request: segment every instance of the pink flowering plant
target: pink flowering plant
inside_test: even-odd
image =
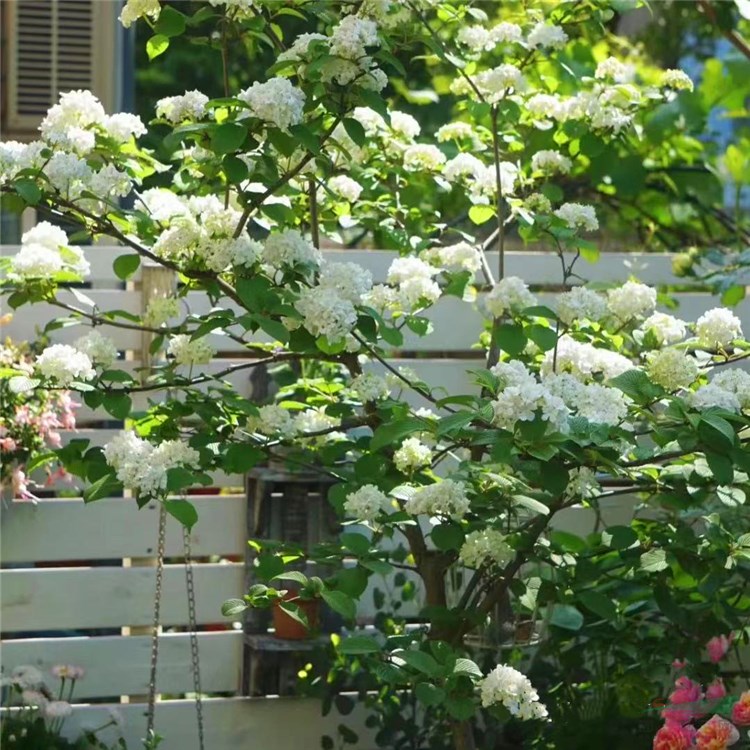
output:
[[[155,499],[189,528],[199,520],[183,491],[210,482],[213,471],[241,474],[269,459],[331,479],[329,500],[347,529],[335,540],[307,550],[284,542],[254,542],[256,584],[225,605],[226,616],[273,605],[291,585],[311,590],[342,618],[348,632],[331,638],[332,672],[313,681],[327,705],[354,688],[376,713],[371,723],[387,746],[469,749],[503,742],[507,731],[542,743],[556,714],[560,671],[535,676],[530,651],[508,647],[515,619],[539,622],[545,642],[576,649],[582,674],[590,674],[597,649],[654,630],[682,645],[716,632],[744,632],[750,540],[742,516],[750,470],[747,442],[750,377],[741,365],[750,353],[738,316],[718,305],[691,321],[656,309],[665,296],[633,278],[606,290],[579,283],[598,252],[593,237],[608,215],[621,218],[617,200],[662,185],[662,167],[684,166],[701,151],[669,118],[700,94],[684,71],[656,69],[637,49],[603,31],[621,2],[475,4],[466,0],[366,0],[338,3],[212,0],[189,14],[157,0],[128,0],[121,21],[149,26],[148,56],[158,57],[182,34],[215,47],[226,68],[221,90],[178,92],[159,101],[148,126],[131,113],[107,113],[91,92],[65,92],[44,119],[34,143],[0,143],[1,190],[12,206],[33,206],[48,219],[26,234],[17,255],[3,260],[11,307],[45,302],[90,331],[74,344],[52,344],[7,385],[16,394],[69,390],[127,424],[103,449],[78,440],[56,453],[83,485],[89,503],[128,488],[140,505]],[[90,262],[72,239],[51,222],[61,219],[122,248],[113,270],[125,281],[146,261],[175,272],[175,291],[153,298],[142,316],[98,306],[63,287],[86,278]],[[473,311],[477,325],[465,347],[478,355],[462,386],[447,390],[389,358],[422,337],[437,351],[456,309]],[[561,294],[541,299],[522,278],[506,274],[504,249],[511,232],[527,243],[548,243],[559,260]],[[269,366],[289,368],[276,403],[257,403],[232,385],[231,375]],[[358,243],[394,251],[380,284],[356,262],[324,260],[322,242],[344,249]],[[117,330],[134,328],[152,335],[150,372],[132,372],[115,359]],[[445,103],[440,124],[402,111],[418,94],[400,96],[407,63],[427,82],[422,96]],[[257,44],[268,45],[273,57],[250,86],[234,86],[226,63]],[[580,536],[554,529],[560,513],[586,507],[600,517],[594,532]],[[630,523],[608,523],[603,508],[622,497],[644,513]],[[240,350],[239,361],[219,371],[205,367],[228,340]],[[363,598],[374,597],[376,632],[356,628]],[[614,675],[639,657],[611,650]],[[308,577],[297,569],[304,562],[321,563],[321,578]],[[308,623],[300,607],[285,601],[288,614]],[[408,709],[412,720],[387,723]],[[147,132],[156,150],[141,146]]]
[[[0,486],[15,499],[34,499],[34,481],[29,475],[34,470],[45,469],[46,475],[43,484],[50,484],[66,475],[54,450],[62,447],[60,431],[75,429],[75,403],[69,391],[63,389],[38,387],[41,381],[35,377],[35,352],[26,344],[19,344],[8,339],[0,349]]]

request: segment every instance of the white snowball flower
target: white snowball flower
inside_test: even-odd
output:
[[[466,242],[461,242],[450,246],[429,248],[420,255],[422,259],[450,272],[468,271],[473,274],[481,268],[481,259],[480,250]]]
[[[31,243],[25,243],[20,249],[10,260],[9,275],[14,278],[23,279],[31,279],[35,278],[50,279],[64,270],[64,264],[59,252],[50,249],[42,245]]]
[[[163,98],[158,101],[155,109],[157,117],[163,118],[174,124],[178,124],[186,120],[200,120],[207,114],[206,105],[210,99],[199,90],[192,90],[180,95]]]
[[[566,222],[569,227],[574,229],[580,227],[587,231],[596,231],[599,227],[594,207],[575,203],[566,203],[554,211],[555,216]]]
[[[438,147],[432,144],[415,144],[405,149],[403,157],[403,164],[405,169],[409,171],[418,171],[422,170],[433,171],[437,171],[446,161],[446,156]]]
[[[129,141],[131,137],[137,138],[147,133],[147,129],[139,116],[129,113],[116,113],[106,117],[103,124],[109,136],[119,143],[125,143]]]
[[[510,386],[526,387],[535,385],[537,381],[534,376],[527,368],[525,364],[519,360],[512,360],[510,361],[501,361],[492,367],[491,372],[499,379],[501,388],[506,388]]]
[[[294,427],[297,432],[303,434],[316,433],[330,430],[340,425],[340,419],[327,414],[321,409],[308,409],[297,414],[294,420]],[[335,439],[342,434],[334,432],[328,432],[326,435],[316,436],[322,442]]]
[[[743,337],[740,319],[727,308],[714,308],[700,316],[696,323],[696,332],[700,345],[711,349],[729,346],[734,340]]]
[[[88,128],[92,125],[104,123],[106,115],[102,104],[91,91],[83,90],[73,90],[60,94],[59,101],[49,109],[39,127],[43,139],[49,143],[74,150],[83,155],[91,151],[95,144],[95,134]]]
[[[663,86],[677,90],[693,91],[694,85],[690,77],[683,71],[679,69],[668,69],[663,72],[661,82]]]
[[[611,313],[619,322],[624,323],[636,318],[648,316],[653,312],[656,305],[657,297],[656,290],[647,285],[632,281],[628,281],[620,287],[608,290],[608,306]]]
[[[447,162],[443,170],[443,176],[450,182],[454,182],[463,177],[480,175],[486,168],[484,164],[477,157],[470,153],[466,152],[462,152]]]
[[[493,564],[503,567],[513,559],[515,553],[512,547],[508,544],[506,535],[497,530],[489,528],[468,533],[459,553],[459,559],[468,567],[476,569],[486,564]]]
[[[356,393],[363,402],[376,401],[387,398],[390,394],[390,388],[385,378],[373,373],[361,373],[353,379],[350,385],[351,389]]]
[[[37,223],[34,227],[24,233],[21,239],[22,244],[38,244],[59,252],[60,248],[68,246],[68,238],[65,232],[60,228],[46,221],[42,221]]]
[[[398,135],[401,136],[407,140],[412,141],[421,133],[421,127],[416,119],[412,116],[406,113],[395,110],[390,111],[390,129]]]
[[[409,474],[420,468],[430,465],[432,458],[432,452],[428,446],[423,443],[416,437],[412,437],[403,441],[400,447],[394,452],[394,463],[399,472]]]
[[[405,256],[396,258],[392,261],[387,274],[387,281],[391,284],[401,284],[415,278],[421,278],[430,279],[440,271],[422,260],[413,256]]]
[[[75,381],[86,381],[94,378],[96,374],[89,356],[71,346],[62,344],[55,344],[44,349],[42,353],[36,358],[36,367],[44,377],[55,380],[62,386],[68,386]]]
[[[564,494],[566,500],[578,499],[583,500],[594,498],[601,493],[601,487],[596,478],[596,473],[590,468],[584,466],[572,469],[569,473],[569,481]]]
[[[328,180],[328,188],[335,194],[340,196],[351,203],[357,202],[363,190],[363,186],[347,175],[338,175]]]
[[[173,297],[159,297],[150,300],[142,319],[144,324],[149,327],[158,328],[165,324],[171,319],[177,317],[180,309],[178,300]]]
[[[266,239],[263,247],[262,258],[264,262],[277,269],[287,266],[305,265],[316,267],[320,265],[322,257],[319,251],[296,230],[288,229],[281,232],[272,232]]]
[[[553,394],[542,384],[534,382],[522,385],[514,385],[505,387],[491,403],[493,411],[493,424],[505,430],[512,431],[518,421],[532,421],[537,417],[537,412],[541,412],[542,419],[548,422],[556,431],[564,432],[568,431],[568,423],[569,411],[562,398]]]
[[[442,126],[436,132],[436,140],[441,143],[453,140],[471,139],[472,141],[477,137],[473,127],[469,123],[461,121],[456,121]]]
[[[460,519],[468,512],[470,504],[466,494],[465,484],[449,479],[445,479],[440,482],[418,488],[405,502],[404,510],[411,515],[425,514],[431,516],[448,516],[456,520]]]
[[[534,154],[531,161],[531,167],[534,172],[543,172],[548,174],[558,172],[565,174],[569,173],[572,167],[572,160],[557,151],[551,150],[541,150]]]
[[[158,19],[161,9],[160,0],[127,0],[118,19],[125,28],[129,28],[132,24],[140,18],[146,16],[154,20]]]
[[[76,340],[74,347],[88,356],[93,364],[106,369],[117,359],[118,350],[115,344],[111,338],[94,329],[84,336]]]
[[[329,287],[313,287],[302,290],[295,306],[304,319],[304,327],[314,336],[325,336],[329,342],[334,343],[343,340],[357,324],[357,312],[351,301],[342,297],[337,290]]]
[[[687,394],[686,401],[691,407],[700,411],[710,408],[720,408],[728,411],[739,412],[741,409],[741,404],[737,396],[733,393],[713,383],[699,387],[696,391]]]
[[[475,25],[463,26],[459,29],[457,36],[457,41],[475,52],[494,49],[495,43],[488,29],[482,26]]]
[[[521,43],[523,40],[521,27],[514,23],[506,22],[500,22],[490,29],[490,36],[495,43]]]
[[[600,294],[583,286],[579,286],[559,295],[557,299],[556,312],[561,321],[568,325],[576,321],[585,319],[596,322],[602,319],[607,314],[607,303],[605,298]]]
[[[488,707],[497,704],[505,706],[511,714],[523,720],[544,718],[548,715],[546,707],[539,700],[538,694],[527,677],[512,667],[505,665],[499,665],[480,682],[480,694],[483,707]]]
[[[711,382],[714,386],[721,388],[736,396],[742,408],[746,409],[750,408],[750,374],[744,370],[737,368],[731,368],[729,369],[723,369],[714,376]]]
[[[288,131],[289,127],[302,122],[305,99],[305,95],[303,91],[293,85],[287,78],[275,77],[264,83],[256,82],[250,87],[240,92],[238,98],[248,104],[251,115],[272,125],[284,131]]]
[[[631,80],[634,74],[634,67],[611,56],[598,64],[595,73],[595,78],[599,79],[610,78],[618,83],[625,83]]]
[[[524,281],[518,277],[509,276],[498,282],[485,298],[485,307],[493,317],[500,317],[508,312],[519,312],[524,308],[536,305],[537,301],[535,296],[530,292],[528,287]]]
[[[660,312],[656,312],[651,315],[640,325],[639,330],[644,334],[650,332],[656,339],[659,345],[663,346],[677,343],[685,338],[687,331],[687,327],[685,322],[671,315]]]
[[[319,280],[319,286],[323,288],[330,288],[336,290],[339,295],[353,304],[361,304],[363,298],[372,288],[372,275],[370,271],[356,263],[350,262],[327,262],[322,265]]]
[[[680,388],[686,388],[692,384],[698,376],[699,368],[695,358],[688,355],[678,349],[665,349],[656,352],[652,352],[647,355],[647,363],[646,370],[649,377],[652,381],[670,391],[674,391]]]
[[[180,334],[171,337],[169,341],[167,352],[173,357],[178,365],[183,365],[192,366],[202,364],[208,364],[216,353],[215,349],[205,338],[192,340],[190,335],[186,334]]]
[[[627,415],[629,399],[619,389],[596,383],[582,384],[567,404],[577,412],[578,416],[583,417],[592,423],[614,426],[622,422]]]
[[[526,79],[518,67],[509,63],[504,63],[494,68],[483,71],[473,76],[473,83],[488,103],[494,104],[499,102],[508,95],[525,91],[527,87]],[[456,78],[451,85],[451,92],[457,95],[468,95],[476,99],[476,93],[464,78]]]
[[[610,379],[628,370],[633,369],[632,362],[624,356],[609,350],[595,347],[589,343],[579,342],[567,335],[563,335],[558,341],[556,358],[553,351],[546,352],[541,365],[542,374],[548,376],[554,373],[569,373],[582,382],[591,380],[595,375],[601,375],[606,379]]]
[[[380,42],[377,33],[377,25],[373,20],[359,17],[354,15],[350,15],[343,18],[333,31],[330,42],[330,54],[351,61],[358,61],[367,56],[366,47],[379,46]]]
[[[259,414],[256,416],[249,416],[247,420],[246,426],[249,431],[258,432],[267,436],[272,436],[281,435],[282,437],[289,438],[296,434],[297,428],[289,411],[278,405],[266,405],[259,408]]]
[[[538,22],[527,36],[527,44],[530,48],[543,47],[558,49],[564,46],[568,40],[568,36],[564,30],[559,26]]]
[[[346,515],[362,521],[375,521],[378,517],[384,513],[388,513],[392,507],[391,502],[385,494],[373,485],[369,484],[363,486],[356,491],[347,495],[344,504],[344,508]]]

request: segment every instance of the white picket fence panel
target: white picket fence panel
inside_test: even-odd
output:
[[[61,497],[36,503],[7,502],[0,509],[0,593],[2,601],[2,667],[6,672],[21,664],[34,664],[45,670],[58,663],[80,664],[88,671],[77,692],[77,700],[108,699],[124,711],[129,747],[138,747],[145,728],[143,696],[147,692],[150,639],[143,629],[151,623],[155,569],[142,565],[155,551],[158,505],[152,502],[139,511],[132,499],[110,498],[86,506],[80,498]],[[220,603],[243,592],[246,510],[243,476],[217,475],[213,483],[223,494],[191,497],[200,517],[192,533],[199,624],[227,629],[199,633],[204,692],[235,696],[241,688],[243,634],[220,616]],[[272,746],[277,750],[319,747],[319,737],[341,723],[363,734],[363,713],[322,718],[317,701],[292,698],[215,697],[206,700],[207,749],[214,750]],[[429,313],[436,331],[422,339],[408,333],[400,350],[390,352],[391,363],[408,365],[430,384],[443,386],[449,392],[467,392],[472,387],[466,368],[482,366],[481,355],[471,348],[483,326],[478,307],[455,299],[444,299]],[[162,620],[166,627],[160,646],[159,692],[177,697],[192,691],[184,573],[181,529],[172,517],[168,522]],[[80,290],[102,310],[119,309],[138,315],[142,310],[142,268],[126,287],[112,274],[112,261],[127,250],[97,245],[84,250],[92,268],[92,288]],[[595,265],[580,261],[577,271],[597,284],[621,281],[630,274],[653,285],[686,283],[673,277],[670,257],[658,254],[612,252]],[[560,260],[550,252],[513,250],[507,254],[506,273],[520,276],[539,289],[543,303],[550,300],[560,280]],[[163,750],[197,750],[194,710],[190,699],[159,702],[156,727],[166,739]],[[52,319],[68,313],[49,304],[21,308],[2,333],[17,340],[29,340]],[[83,407],[78,412],[79,430],[63,433],[63,440],[88,439],[92,445],[103,445],[119,430],[107,413]],[[376,281],[383,281],[394,253],[383,251],[325,250],[327,261],[355,261],[370,269]],[[132,371],[141,366],[141,333],[112,327],[108,331],[128,358],[119,365]],[[676,295],[679,305],[676,312],[690,320],[717,303],[711,295],[696,287]],[[554,528],[584,534],[593,531],[597,519],[590,509],[572,508],[559,515]],[[246,359],[235,341],[213,336],[220,355],[202,371],[214,374]],[[105,705],[78,705],[71,726],[82,723],[93,727],[107,722]],[[604,512],[606,524],[626,523],[633,513],[633,500],[616,500]],[[52,332],[53,341],[72,342],[86,331],[81,325]],[[249,395],[249,368],[226,378],[243,394]],[[206,312],[210,306],[204,294],[190,293],[187,302],[191,312]],[[366,594],[359,615],[364,623],[373,616],[372,597]],[[735,310],[750,331],[750,302],[744,302]],[[76,307],[82,306],[73,291],[62,291],[59,298]],[[375,745],[365,731],[359,750],[369,750]],[[135,409],[147,408],[148,398],[135,397]],[[70,491],[71,485],[57,482],[53,489]],[[136,703],[119,703],[120,696],[132,696]],[[136,634],[119,633],[122,627],[135,628]],[[497,256],[490,252],[489,265],[496,267]],[[415,396],[414,404],[428,405]],[[18,249],[5,247],[4,255]]]

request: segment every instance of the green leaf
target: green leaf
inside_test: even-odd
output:
[[[172,6],[163,6],[157,22],[155,25],[155,32],[166,37],[172,37],[180,35],[185,31],[186,25],[186,17]]]
[[[433,656],[423,651],[411,650],[402,650],[393,654],[403,660],[407,665],[420,672],[432,677],[436,677],[441,675],[443,670],[440,665]]]
[[[227,154],[222,161],[224,171],[228,181],[235,184],[244,181],[248,176],[249,172],[247,164],[241,159],[231,154]]]
[[[301,124],[293,126],[289,129],[293,136],[298,139],[301,144],[310,152],[316,155],[320,153],[320,140],[309,128]]]
[[[734,429],[728,421],[717,414],[709,412],[704,412],[698,425],[698,433],[702,440],[709,446],[714,449],[718,449],[723,448],[730,449],[735,445],[736,435]]]
[[[622,550],[629,548],[638,541],[638,535],[632,528],[619,525],[606,528],[602,533],[602,543],[614,549]]]
[[[722,294],[721,300],[724,305],[731,306],[735,306],[745,298],[746,292],[745,286],[734,285],[725,290]]]
[[[259,449],[243,444],[236,444],[229,447],[223,459],[223,466],[225,471],[230,474],[243,474],[249,471],[259,463],[265,459],[265,453]]]
[[[117,479],[114,473],[108,473],[86,488],[83,493],[84,503],[93,502],[104,497],[121,492],[122,488],[122,484]]]
[[[357,556],[364,556],[368,554],[370,550],[370,541],[364,534],[349,532],[340,534],[340,541],[343,547],[350,551]]]
[[[551,624],[564,629],[574,631],[580,630],[584,623],[584,617],[580,611],[574,606],[570,605],[554,605],[550,621]]]
[[[124,420],[129,416],[132,408],[132,401],[129,395],[122,393],[109,393],[104,395],[103,400],[103,406],[107,412],[117,419]]]
[[[309,580],[301,571],[285,571],[273,576],[270,580],[287,580],[295,582],[305,586],[308,584]]]
[[[18,195],[29,205],[37,205],[41,199],[42,193],[34,180],[27,178],[17,179],[13,184],[13,187]]]
[[[600,592],[596,591],[584,591],[578,597],[579,601],[588,609],[606,620],[613,620],[617,615],[617,609],[616,605],[611,598]]]
[[[171,492],[178,492],[194,484],[195,478],[193,472],[183,467],[175,467],[167,471],[167,489]]]
[[[119,256],[113,263],[113,269],[117,277],[122,280],[126,280],[134,274],[138,269],[140,265],[140,256],[136,254]]]
[[[198,520],[198,515],[194,506],[186,500],[181,499],[165,500],[165,507],[166,511],[180,522],[184,526],[189,530],[193,527]]]
[[[557,342],[557,333],[550,327],[534,324],[527,327],[525,331],[526,335],[543,351],[553,350]]]
[[[472,660],[465,658],[458,658],[453,669],[454,674],[463,674],[479,678],[483,677],[483,673],[477,664]]]
[[[522,326],[515,324],[505,323],[494,327],[494,334],[495,341],[501,350],[511,355],[518,355],[522,353],[526,346],[527,340]]]
[[[240,614],[249,608],[248,607],[247,603],[240,599],[229,599],[222,604],[221,611],[223,616],[228,617],[232,617]]]
[[[13,376],[8,381],[8,388],[12,393],[19,394],[34,390],[41,382],[41,380],[37,378],[30,378],[25,375]]]
[[[292,602],[280,601],[278,605],[287,615],[297,622],[301,624],[306,628],[309,628],[307,617],[303,610],[296,604]]]
[[[463,697],[459,698],[451,698],[446,704],[447,711],[451,716],[460,721],[465,721],[471,719],[477,713],[477,708],[473,700],[468,697]]]
[[[537,500],[528,496],[522,495],[514,495],[512,499],[514,504],[524,507],[532,512],[544,515],[548,515],[550,511],[548,506]]]
[[[218,154],[227,154],[239,150],[243,143],[247,135],[247,127],[236,123],[225,123],[218,126],[212,135],[211,144],[214,151]]]
[[[415,432],[425,431],[426,426],[425,421],[417,418],[406,418],[382,425],[376,429],[370,442],[370,449],[374,451],[385,447],[389,447]]]
[[[666,558],[666,550],[655,548],[643,553],[640,558],[640,565],[641,569],[647,572],[659,572],[669,567]]]
[[[165,52],[169,46],[169,38],[162,34],[156,34],[147,41],[146,46],[147,53],[149,60],[152,60]]]
[[[430,537],[437,548],[444,551],[458,550],[464,542],[465,538],[463,530],[459,524],[455,523],[444,523],[433,527]]]
[[[664,390],[652,383],[644,371],[632,369],[625,372],[609,380],[608,384],[617,388],[636,402],[642,404],[646,403],[661,395]]]
[[[324,589],[321,593],[322,598],[327,603],[329,607],[343,616],[347,619],[353,619],[356,615],[356,604],[352,598],[340,591]]]
[[[377,653],[381,650],[379,644],[372,638],[361,636],[352,636],[342,640],[336,649],[341,653],[346,654],[358,654]]]
[[[480,225],[485,223],[496,216],[496,212],[494,208],[484,205],[474,205],[469,210],[469,217],[474,224]]]
[[[359,121],[351,118],[345,118],[342,123],[345,130],[351,139],[356,145],[361,147],[365,145],[368,141],[364,127]]]
[[[427,706],[437,706],[441,704],[445,701],[446,695],[444,690],[428,682],[421,682],[416,685],[415,691],[415,695],[418,701]]]

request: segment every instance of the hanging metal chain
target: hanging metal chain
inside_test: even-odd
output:
[[[159,639],[160,615],[162,592],[165,545],[166,527],[166,520],[167,516],[165,506],[160,502],[157,552],[156,583],[152,629],[149,684],[147,718],[147,738],[153,734],[155,719],[156,685]]]
[[[190,642],[195,698],[195,704],[198,729],[199,750],[204,750],[204,726],[200,666],[195,597],[194,579],[191,552],[190,533],[187,527],[183,525],[183,539],[188,607],[190,634]]]

